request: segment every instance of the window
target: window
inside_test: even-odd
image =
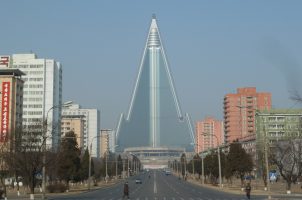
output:
[[[29,81],[43,81],[43,78],[29,78]]]

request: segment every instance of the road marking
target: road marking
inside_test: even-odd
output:
[[[156,178],[156,173],[154,173],[154,194],[158,193],[157,192]]]

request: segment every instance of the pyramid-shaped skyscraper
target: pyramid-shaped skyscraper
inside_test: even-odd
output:
[[[141,62],[127,116],[122,115],[118,124],[116,133],[118,148],[122,150],[122,149],[130,147],[176,147],[193,148],[192,143],[194,140],[193,130],[188,115],[183,115],[180,107],[174,86],[173,79],[168,64],[164,49],[162,45],[161,39],[155,16],[153,16]]]

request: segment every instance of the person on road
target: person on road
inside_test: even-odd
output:
[[[247,183],[246,188],[245,186],[245,190],[247,198],[248,199],[250,200],[251,187],[250,183]]]
[[[129,189],[128,182],[125,182],[124,187],[123,193],[124,191],[123,200],[127,195],[128,200],[129,198]]]

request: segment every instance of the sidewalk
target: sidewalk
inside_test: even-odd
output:
[[[235,180],[232,185],[228,184],[224,184],[222,188],[220,188],[217,186],[210,184],[205,184],[203,185],[199,179],[193,179],[191,178],[187,180],[187,181],[194,184],[199,185],[199,186],[221,191],[233,194],[236,194],[245,195],[245,191],[241,187],[240,180]],[[302,192],[301,185],[299,184],[293,184],[291,190],[291,194],[286,194],[285,183],[281,182],[270,184],[271,188],[271,193],[270,191],[271,196],[293,197],[301,197],[302,200]],[[262,196],[268,195],[268,191],[265,191],[263,181],[262,183],[259,181],[253,180],[251,181],[252,191],[252,195],[264,195]]]
[[[84,184],[80,185],[70,186],[70,190],[68,192],[62,193],[46,193],[46,197],[52,197],[66,195],[70,195],[89,191],[88,188],[87,184]],[[17,190],[8,189],[7,194],[7,199],[10,200],[28,200],[30,199],[30,195],[26,189],[25,188],[21,188],[20,190],[20,194],[18,197]],[[109,187],[120,182],[121,180],[112,180],[107,183],[104,181],[99,182],[97,186],[91,185],[90,191],[91,190],[97,190],[97,189]],[[42,194],[39,189],[37,189],[35,190],[34,199],[37,200],[42,199]]]

